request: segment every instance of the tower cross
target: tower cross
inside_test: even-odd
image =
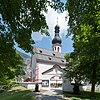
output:
[[[58,24],[58,16],[57,18],[57,26]]]

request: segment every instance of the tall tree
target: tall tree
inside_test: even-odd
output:
[[[73,38],[72,36],[74,42],[73,44],[74,50],[73,55],[75,59],[75,61],[73,60],[74,62],[77,61],[78,65],[76,66],[71,67],[75,73],[75,74],[79,74],[79,75],[83,76],[84,80],[87,80],[91,82],[92,84],[91,91],[94,95],[95,88],[95,84],[100,84],[100,78],[99,80],[100,74],[99,75],[100,71],[100,0],[67,0],[67,4],[66,5],[68,9],[69,15],[69,26],[70,26],[69,30],[70,34],[73,34]],[[74,70],[75,68],[75,72]]]
[[[0,76],[0,77],[7,76],[10,78],[14,75],[15,76],[12,69],[15,67],[17,69],[20,62],[20,61],[20,57],[17,57],[16,50],[14,46],[16,42],[19,45],[17,46],[28,52],[32,52],[32,48],[31,45],[35,43],[33,39],[32,41],[31,34],[33,32],[39,31],[43,34],[44,33],[47,35],[49,35],[48,30],[47,32],[48,27],[46,23],[45,16],[44,17],[44,12],[47,12],[47,6],[49,6],[55,9],[61,8],[59,9],[62,10],[63,3],[60,3],[60,0],[53,0],[53,2],[51,2],[48,0],[0,0],[0,72],[2,72]]]

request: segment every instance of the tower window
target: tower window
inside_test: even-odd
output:
[[[49,59],[50,60],[51,60],[50,56]]]
[[[60,60],[63,62],[64,62],[64,60]]]
[[[40,52],[41,53],[42,53],[41,49]]]
[[[54,52],[53,55],[54,56],[55,56]]]
[[[56,51],[56,46],[55,49]]]
[[[59,51],[59,46],[58,48],[58,53]]]
[[[58,78],[61,79],[61,76]]]

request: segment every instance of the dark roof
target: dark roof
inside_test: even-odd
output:
[[[62,42],[61,37],[60,39],[59,33],[60,29],[59,31],[60,28],[59,25],[56,25],[55,28],[55,35],[52,41],[52,44],[58,43],[61,44]]]
[[[62,41],[59,35],[57,35],[53,38],[52,43],[53,44],[57,43],[61,44],[62,42]],[[56,32],[55,34],[57,34]]]

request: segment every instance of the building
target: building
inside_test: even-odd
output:
[[[39,83],[43,84],[40,86],[45,89],[57,88],[61,88],[62,86],[62,77],[63,71],[62,73],[64,66],[65,68],[66,60],[64,58],[64,54],[61,53],[62,44],[61,46],[62,41],[59,34],[60,30],[60,29],[59,25],[56,25],[55,28],[55,35],[52,41],[52,51],[50,50],[45,49],[37,47],[33,47],[34,56],[33,54],[32,57],[32,70],[33,68],[32,74],[32,78],[33,82]]]

